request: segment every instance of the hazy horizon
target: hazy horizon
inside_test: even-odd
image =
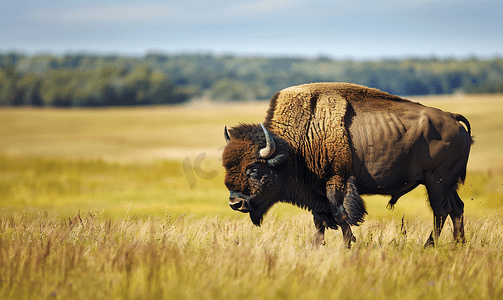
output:
[[[414,57],[461,58],[475,57],[490,58],[503,56],[503,21],[500,15],[503,10],[503,2],[494,0],[477,1],[388,0],[373,2],[358,0],[262,0],[254,1],[204,0],[170,1],[147,0],[142,2],[110,0],[66,1],[36,1],[20,0],[6,3],[0,7],[0,52],[16,51],[28,54],[48,53],[58,55],[69,53],[90,53],[104,55],[114,54],[132,56],[142,56],[151,52],[170,54],[189,53],[244,56],[293,57],[313,58],[323,56],[338,59],[364,60]]]

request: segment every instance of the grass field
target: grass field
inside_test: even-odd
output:
[[[432,217],[427,205],[424,189],[419,188],[400,199],[393,212],[386,209],[387,198],[380,196],[365,197],[369,213],[365,224],[353,229],[358,241],[352,250],[343,250],[341,232],[328,231],[327,245],[317,250],[309,248],[314,229],[309,213],[285,204],[275,206],[267,215],[261,228],[253,227],[247,216],[233,211],[227,205],[228,192],[223,184],[224,171],[219,160],[224,144],[223,125],[263,121],[268,103],[251,103],[239,106],[212,105],[197,102],[185,107],[128,108],[94,110],[0,109],[0,298],[10,299],[73,298],[81,299],[91,297],[125,299],[229,298],[250,299],[279,298],[316,298],[320,297],[376,299],[393,298],[501,298],[503,294],[503,228],[501,211],[503,197],[503,95],[489,96],[453,96],[412,99],[434,107],[463,114],[470,121],[475,139],[469,162],[466,183],[459,191],[465,203],[468,244],[464,247],[454,247],[451,236],[452,226],[448,222],[437,248],[424,250],[422,246],[431,229]],[[404,235],[401,229],[402,217],[408,232]],[[202,153],[206,154],[199,167],[196,162]]]
[[[468,243],[463,247],[456,247],[450,243],[450,237],[442,237],[437,248],[423,249],[423,242],[430,229],[429,221],[413,220],[405,222],[405,235],[399,221],[368,221],[354,230],[358,240],[351,250],[342,247],[342,236],[336,232],[329,232],[327,245],[317,249],[311,249],[310,240],[314,231],[309,217],[280,218],[270,217],[262,227],[258,228],[246,222],[217,217],[171,219],[169,214],[160,219],[123,218],[109,221],[98,214],[84,214],[77,216],[70,222],[43,213],[34,217],[21,216],[2,219],[0,226],[0,298],[5,299],[313,299],[322,297],[326,299],[500,299],[503,295],[503,242],[501,236],[503,229],[501,216],[485,216],[470,222],[467,231]]]

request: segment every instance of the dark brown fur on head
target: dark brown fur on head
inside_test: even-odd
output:
[[[282,164],[289,155],[288,144],[282,139],[270,133],[273,137],[276,145],[276,150],[272,156],[266,159],[260,156],[259,151],[266,146],[266,141],[264,133],[260,125],[254,124],[242,124],[229,130],[230,137],[231,139],[224,150],[223,157],[223,164],[226,170],[225,183],[231,194],[240,200],[246,202],[247,209],[241,211],[250,213],[250,218],[255,225],[260,225],[264,215],[272,205],[280,201],[281,190],[283,186],[279,184],[282,180]]]

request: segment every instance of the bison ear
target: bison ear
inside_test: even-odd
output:
[[[276,167],[280,165],[288,158],[289,154],[287,153],[281,153],[267,160],[268,164],[272,167]]]

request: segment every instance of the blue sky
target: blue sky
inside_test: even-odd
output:
[[[482,57],[503,56],[503,0],[483,0],[479,1],[463,0],[390,0],[374,1],[352,0],[269,0],[233,1],[229,0],[137,1],[96,0],[78,1],[65,0],[37,1],[17,0],[0,3],[0,51],[16,50],[29,53],[48,52],[54,53],[79,52],[114,53],[132,55],[142,55],[150,51],[169,53],[194,52],[221,54],[277,56],[281,55],[314,57],[320,55],[325,55],[335,58],[369,59],[416,56],[423,57],[465,57],[475,55]]]

